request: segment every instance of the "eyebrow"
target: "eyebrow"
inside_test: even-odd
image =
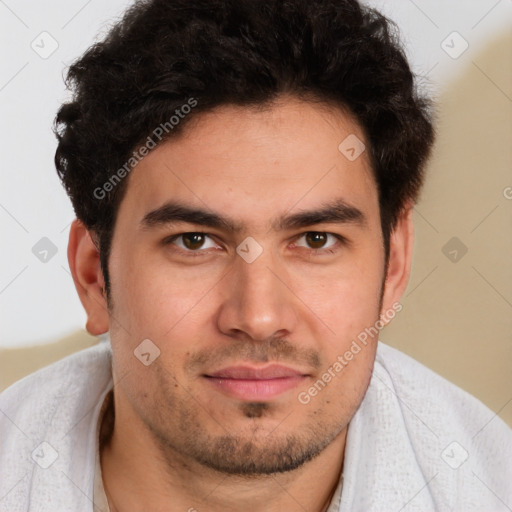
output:
[[[215,228],[232,233],[239,233],[243,231],[244,226],[218,213],[212,212],[201,208],[191,207],[176,201],[169,201],[161,206],[145,214],[140,224],[143,229],[150,229],[164,226],[168,226],[181,222],[188,223],[211,228]],[[271,222],[271,228],[277,231],[297,229],[322,223],[354,224],[362,227],[367,225],[367,219],[361,210],[341,199],[336,199],[311,210],[304,210],[289,215],[284,214]]]

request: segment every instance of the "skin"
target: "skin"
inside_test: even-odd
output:
[[[113,509],[121,511],[202,511],[324,511],[341,475],[347,427],[368,388],[378,339],[374,338],[306,405],[298,401],[298,393],[308,390],[351,344],[360,332],[372,325],[401,297],[409,277],[413,237],[411,205],[406,206],[391,236],[389,265],[386,273],[377,189],[366,153],[350,162],[337,147],[351,133],[365,141],[363,130],[347,112],[283,96],[270,108],[258,110],[227,105],[197,117],[180,136],[154,149],[132,172],[116,221],[109,264],[113,307],[107,308],[98,253],[89,233],[78,220],[72,224],[68,253],[73,278],[87,314],[87,330],[94,335],[110,331],[113,354],[115,421],[112,437],[101,453],[102,476]],[[205,375],[228,366],[243,364],[264,366],[275,362],[298,369],[303,376],[294,388],[259,403],[220,393]],[[140,223],[146,214],[170,200],[221,214],[240,225],[238,233],[185,222],[145,227]],[[364,214],[364,222],[324,222],[287,230],[274,229],[270,223],[280,216],[316,209],[328,201],[341,198]],[[133,353],[143,339],[149,339],[160,349],[160,356],[146,367]],[[248,237],[255,239],[264,252],[249,264],[235,250]],[[188,249],[182,237],[169,242],[169,236],[192,232],[207,233],[203,247]],[[346,243],[322,234],[318,245],[311,245],[307,232],[330,233],[344,236]]]

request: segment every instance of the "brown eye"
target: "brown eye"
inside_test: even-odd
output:
[[[205,235],[202,233],[187,233],[182,235],[183,243],[186,248],[192,250],[200,249],[205,241]]]
[[[323,232],[307,232],[305,236],[306,241],[309,246],[314,249],[319,249],[324,246],[328,239],[328,234]]]
[[[205,253],[207,249],[221,249],[208,234],[200,232],[188,232],[175,235],[164,240],[164,245],[170,244],[174,245],[186,252],[191,253],[199,253],[197,254]]]
[[[345,240],[341,235],[325,232],[305,232],[299,237],[295,243],[295,245],[309,250],[310,255],[334,254],[340,245],[344,244]]]

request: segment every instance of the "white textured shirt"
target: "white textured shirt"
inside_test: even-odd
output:
[[[374,369],[369,387],[359,408],[349,424],[345,448],[343,485],[339,484],[328,512],[410,511],[510,512],[512,508],[512,430],[495,414],[476,399],[404,354],[379,342]],[[72,355],[21,380],[0,394],[0,512],[108,512],[99,463],[99,430],[103,405],[112,385],[110,342],[104,341],[97,345]]]

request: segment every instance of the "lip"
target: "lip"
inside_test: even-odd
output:
[[[256,368],[244,365],[240,366],[233,366],[205,375],[206,381],[212,385],[222,393],[235,398],[248,401],[264,401],[275,397],[295,387],[305,380],[309,376],[298,370],[280,365],[273,364],[262,368]]]

